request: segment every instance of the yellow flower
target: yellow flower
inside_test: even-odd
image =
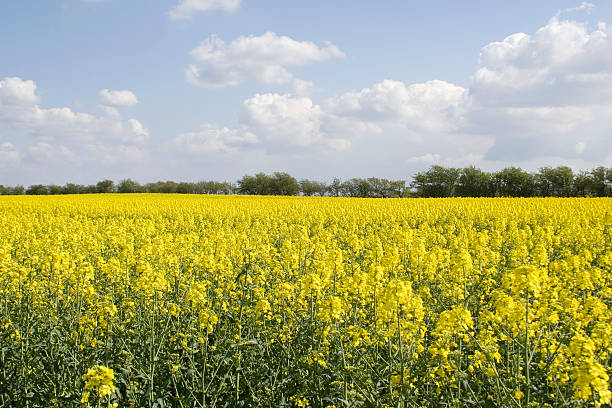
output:
[[[111,369],[104,366],[96,366],[87,370],[87,373],[82,376],[84,382],[85,382],[83,398],[87,401],[90,392],[95,390],[100,398],[101,397],[110,396],[115,390],[114,383],[114,371]]]

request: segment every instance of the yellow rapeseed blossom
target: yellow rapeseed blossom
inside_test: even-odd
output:
[[[497,406],[604,406],[611,404],[610,382],[612,349],[612,199],[579,198],[383,199],[169,195],[0,196],[0,341],[2,345],[2,371],[8,379],[0,388],[0,400],[6,405],[55,406],[94,402],[130,407],[162,405],[167,406],[461,406],[466,401]]]

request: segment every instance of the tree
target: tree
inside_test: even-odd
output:
[[[327,188],[327,190],[331,196],[337,197],[341,194],[342,182],[339,178],[334,178],[330,185]]]
[[[287,173],[281,172],[275,172],[270,182],[270,190],[271,194],[278,195],[297,195],[300,190],[298,181]]]
[[[196,193],[196,189],[194,184],[193,183],[183,182],[179,182],[177,186],[176,191],[177,193],[184,194],[194,194]]]
[[[591,170],[589,177],[589,184],[587,189],[590,195],[601,197],[606,196],[610,194],[611,186],[612,182],[610,172],[611,169],[607,169],[602,166],[596,168]]]
[[[455,192],[458,197],[476,197],[491,196],[491,190],[492,175],[474,167],[472,166],[461,169]]]
[[[44,195],[48,194],[48,191],[47,186],[39,184],[37,185],[30,185],[26,191],[26,194],[31,195]]]
[[[9,190],[11,190],[10,194],[13,195],[23,195],[25,194],[25,190],[24,186],[18,185]]]
[[[304,196],[315,196],[313,195],[323,196],[327,190],[327,187],[325,183],[310,180],[306,179],[302,179],[299,183],[300,187],[300,190]]]
[[[48,194],[55,195],[64,194],[64,188],[63,186],[53,185],[49,185],[48,187],[47,185]]]
[[[136,193],[141,191],[142,187],[136,182],[128,178],[120,181],[117,187],[117,192],[122,193]]]
[[[256,177],[252,176],[245,175],[237,182],[239,194],[253,195],[258,193],[258,187],[257,189],[258,183]]]
[[[567,197],[571,195],[573,187],[574,177],[572,169],[566,166],[560,166],[555,168],[547,167],[540,168],[538,173],[534,174],[534,183],[537,194],[541,196],[548,196]]]
[[[455,168],[445,168],[438,165],[434,165],[427,172],[421,173],[417,173],[413,178],[413,182],[411,183],[411,187],[415,188],[418,196],[425,197],[451,197],[455,195],[455,191],[461,173],[459,169]]]
[[[106,179],[106,180],[99,181],[96,185],[96,192],[99,193],[111,193],[115,192],[115,186],[113,181],[111,180]]]
[[[67,183],[64,187],[64,194],[83,194],[85,191],[85,187],[82,185],[75,184],[71,183]]]
[[[575,175],[573,184],[572,195],[574,196],[583,197],[587,195],[587,191],[590,183],[589,173],[581,171]]]
[[[493,175],[493,183],[496,195],[506,197],[528,197],[533,195],[534,187],[533,176],[519,168],[513,167],[509,167],[498,172]]]

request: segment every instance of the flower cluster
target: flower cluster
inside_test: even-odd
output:
[[[610,376],[612,361],[612,199],[373,199],[166,195],[86,195],[54,197],[0,197],[0,365],[5,381],[0,381],[0,401],[7,406],[69,406],[99,403],[129,407],[152,406],[510,406],[604,406],[611,403]]]

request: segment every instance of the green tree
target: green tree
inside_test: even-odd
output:
[[[438,165],[434,165],[426,172],[416,174],[413,178],[411,185],[411,187],[415,189],[418,196],[423,197],[451,197],[455,195],[455,192],[460,175],[460,170],[456,168],[445,168]]]
[[[139,183],[136,182],[128,178],[128,179],[121,180],[118,184],[117,188],[117,192],[122,193],[137,193],[142,191],[142,188]]]
[[[483,197],[490,196],[492,192],[492,175],[477,168],[472,166],[461,169],[456,189],[456,195],[462,197]]]
[[[48,190],[47,186],[39,184],[29,186],[26,192],[27,195],[45,195],[49,193]]]
[[[539,169],[539,172],[534,175],[534,180],[536,193],[541,196],[546,196],[569,197],[572,193],[574,179],[574,175],[572,169],[566,166],[560,166],[555,168],[547,167],[543,167]]]
[[[506,197],[528,197],[533,195],[534,191],[534,183],[533,176],[520,168],[514,167],[509,167],[497,172],[493,176],[493,183],[496,195]]]
[[[300,186],[300,190],[304,196],[315,196],[313,195],[323,196],[327,190],[327,187],[325,183],[310,180],[306,179],[303,179],[299,181]]]
[[[113,181],[108,179],[100,181],[96,184],[96,192],[99,193],[111,193],[115,192],[115,186]]]
[[[300,189],[298,181],[287,173],[283,172],[275,172],[273,176],[270,179],[270,193],[274,195],[296,195],[299,193]]]
[[[587,189],[589,194],[593,196],[602,197],[610,195],[612,188],[612,169],[608,169],[602,166],[592,169],[589,175],[589,184]]]

